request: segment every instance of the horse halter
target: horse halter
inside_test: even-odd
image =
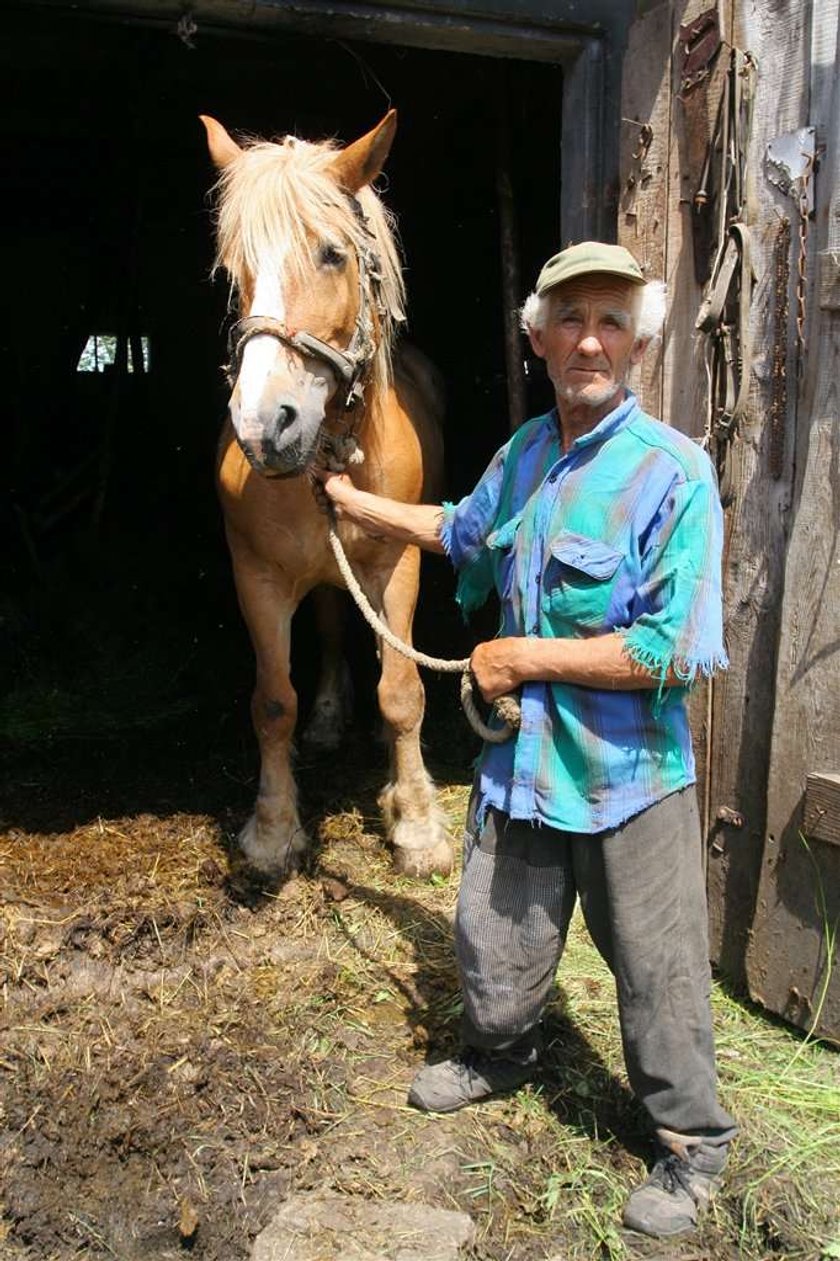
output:
[[[239,319],[231,327],[228,338],[229,362],[225,370],[230,384],[239,376],[245,346],[254,337],[261,335],[271,336],[303,356],[318,359],[327,364],[345,387],[343,410],[350,411],[363,400],[365,379],[376,349],[374,307],[380,317],[384,314],[380,293],[382,277],[379,259],[370,244],[357,251],[359,301],[354,330],[348,346],[342,350],[305,331],[290,330],[282,321],[270,316],[254,315]],[[373,238],[361,205],[355,197],[349,197],[353,210],[371,242]]]

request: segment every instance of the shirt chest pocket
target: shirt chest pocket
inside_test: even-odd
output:
[[[613,579],[624,558],[623,553],[600,540],[563,530],[550,541],[550,556],[544,576],[543,607],[555,623],[555,632],[562,633],[576,630],[592,632],[603,629],[613,589]]]
[[[491,558],[495,586],[500,599],[504,600],[509,597],[513,586],[515,567],[515,542],[521,522],[521,512],[488,535],[486,542]]]

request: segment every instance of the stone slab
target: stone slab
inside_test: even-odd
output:
[[[285,1202],[254,1242],[250,1261],[345,1261],[456,1261],[462,1249],[471,1245],[475,1237],[475,1226],[469,1215],[424,1204],[370,1201],[357,1196],[304,1193],[292,1197]]]

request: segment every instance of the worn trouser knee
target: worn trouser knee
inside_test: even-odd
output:
[[[478,836],[467,830],[463,872],[455,924],[456,948],[464,1002],[463,1041],[488,1049],[514,1049],[521,1054],[537,1044],[539,1021],[550,993],[574,904],[575,892],[568,845],[558,844],[557,832],[548,837],[525,822],[510,820],[500,812],[491,809]]]

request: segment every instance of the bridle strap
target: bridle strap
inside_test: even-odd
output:
[[[268,316],[257,315],[242,318],[232,326],[229,337],[231,368],[239,370],[245,345],[255,336],[269,335],[303,355],[320,359],[327,363],[341,380],[347,383],[352,381],[358,362],[348,351],[343,351],[306,332],[293,333],[278,319]]]

